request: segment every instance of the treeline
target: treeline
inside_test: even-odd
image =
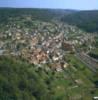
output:
[[[18,8],[0,8],[0,23],[5,23],[3,22],[7,23],[9,18],[12,17],[13,18],[17,18],[18,17],[23,18],[27,16],[31,16],[33,18],[31,19],[46,21],[50,21],[56,17],[60,17],[60,16],[64,15],[65,11],[66,13],[70,13],[73,11],[69,10],[63,10],[57,9],[59,10],[54,9],[56,10],[52,9],[40,9],[34,8],[36,9],[32,8],[34,9],[30,8],[20,8],[22,9]]]
[[[31,65],[24,60],[19,60],[19,58],[11,57],[0,56],[0,100],[58,100],[63,100],[65,97],[65,92],[64,94],[61,90],[60,95],[59,93],[58,95],[59,91],[55,91],[55,87],[56,83],[54,82],[60,81],[60,80],[59,76],[57,79],[54,75],[55,73],[51,71],[48,71],[48,72],[37,67],[38,66]]]

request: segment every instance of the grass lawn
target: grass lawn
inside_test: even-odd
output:
[[[76,88],[72,88],[70,93],[72,94],[70,95],[78,95],[79,94],[84,95],[84,97],[83,95],[84,99],[89,100],[93,100],[91,99],[92,95],[90,89],[94,88],[95,85],[94,84],[93,80],[98,80],[98,78],[94,77],[95,75],[95,73],[94,73],[86,67],[86,65],[79,60],[75,55],[71,54],[70,54],[66,56],[66,58],[69,62],[70,66],[67,70],[69,72],[69,76],[71,77],[74,82],[76,82],[76,86],[79,86]],[[96,89],[95,94],[98,93],[98,89],[97,91]],[[74,94],[75,93],[77,94]],[[83,94],[84,93],[86,94]]]

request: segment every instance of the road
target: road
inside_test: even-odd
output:
[[[88,54],[82,53],[76,53],[76,57],[84,63],[88,68],[94,72],[97,72],[98,66],[98,62],[97,62],[87,55]]]

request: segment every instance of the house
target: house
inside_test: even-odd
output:
[[[94,100],[98,100],[98,96],[94,96],[93,99]]]
[[[58,61],[59,59],[59,57],[55,56],[52,57],[53,61]]]
[[[31,44],[32,46],[36,46],[34,45],[38,44],[38,38],[36,37],[32,37]]]
[[[63,66],[63,68],[67,68],[69,64],[66,62],[65,62]]]
[[[46,63],[46,62],[48,58],[48,56],[46,52],[40,48],[35,48],[31,54],[31,60],[30,61],[35,64]]]
[[[50,67],[52,68],[50,69],[56,70],[54,71],[60,72],[64,69],[62,69],[62,64],[59,62],[56,62],[52,63]]]
[[[74,51],[74,48],[72,44],[70,43],[65,42],[63,43],[62,44],[62,49],[66,51]]]
[[[21,39],[21,34],[20,33],[16,33],[16,39],[19,40]]]

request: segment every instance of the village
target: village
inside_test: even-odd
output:
[[[0,39],[0,55],[4,54],[5,55],[9,55],[19,56],[22,58],[26,59],[29,63],[40,66],[46,64],[50,65],[49,66],[49,69],[52,69],[56,71],[61,71],[69,66],[69,64],[66,59],[66,54],[75,53],[75,52],[80,50],[86,52],[87,52],[95,47],[91,45],[95,42],[94,39],[94,35],[86,33],[83,31],[74,26],[71,26],[63,23],[55,22],[49,22],[33,21],[34,25],[32,28],[25,28],[25,27],[21,29],[20,26],[14,24],[13,27],[9,28],[9,30],[5,30],[3,34],[3,32],[1,32]],[[83,48],[83,45],[85,45],[85,48]],[[8,24],[7,26],[9,27]]]

